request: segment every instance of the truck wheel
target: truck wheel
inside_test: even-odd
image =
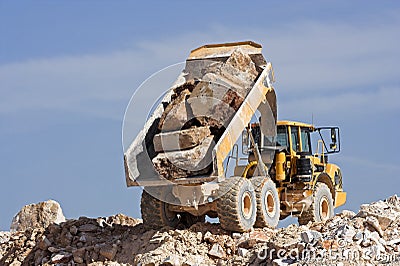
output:
[[[270,227],[275,228],[278,224],[280,216],[280,202],[278,193],[276,187],[275,183],[269,178],[259,176],[251,178],[251,181],[255,189],[256,196],[257,210],[256,221],[254,227]]]
[[[222,228],[226,230],[240,232],[249,231],[255,223],[257,210],[256,197],[253,185],[249,180],[242,177],[230,177],[220,184],[220,197],[217,202],[217,210],[220,223]]]
[[[308,210],[303,213],[298,219],[299,225],[305,225],[309,222],[323,222],[327,220],[332,217],[333,217],[334,213],[334,209],[332,196],[330,190],[326,184],[322,183],[317,183],[315,188],[313,197],[313,201],[311,205]]]
[[[144,226],[149,229],[157,229],[161,228],[165,226],[175,227],[179,224],[180,220],[179,214],[168,209],[169,204],[162,201],[152,196],[143,189],[141,200],[141,212]]]

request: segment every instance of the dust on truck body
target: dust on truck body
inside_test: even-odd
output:
[[[342,187],[342,176],[339,166],[327,162],[328,155],[340,151],[339,127],[318,128],[305,123],[286,121],[277,121],[277,107],[275,91],[273,87],[274,75],[271,63],[266,61],[261,52],[261,45],[250,41],[233,43],[206,45],[193,50],[186,61],[185,68],[160,102],[124,155],[127,186],[144,186],[141,202],[142,217],[146,226],[154,228],[165,226],[189,225],[204,220],[205,216],[218,217],[222,227],[227,230],[243,232],[255,227],[276,226],[279,220],[291,215],[297,216],[301,225],[311,221],[324,221],[333,216],[333,209],[346,203],[346,195]],[[313,154],[311,146],[311,133],[320,135],[317,152]],[[227,176],[228,166],[235,162],[232,176]],[[327,130],[332,142],[328,145],[323,136]]]

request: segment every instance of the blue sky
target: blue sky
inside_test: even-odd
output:
[[[139,206],[140,190],[125,187],[122,158],[121,127],[125,109],[133,92],[148,76],[168,65],[184,61],[190,50],[203,44],[241,40],[253,40],[262,44],[264,54],[274,65],[278,98],[279,118],[310,121],[313,114],[316,125],[337,125],[341,127],[343,153],[331,157],[331,161],[336,162],[342,167],[345,189],[349,192],[346,208],[357,211],[359,204],[383,198],[399,192],[399,159],[398,124],[400,113],[400,79],[398,63],[400,59],[400,4],[396,1],[387,1],[383,4],[375,1],[281,1],[255,1],[250,4],[230,1],[142,1],[138,3],[131,1],[0,1],[0,230],[8,229],[11,219],[23,205],[52,198],[60,202],[67,217],[111,215],[120,212],[136,217],[140,216]]]

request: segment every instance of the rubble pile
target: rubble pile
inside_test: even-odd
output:
[[[140,219],[136,219],[120,214],[108,217],[71,219],[59,224],[53,222],[45,227],[31,227],[11,232],[0,232],[0,265],[306,265],[400,265],[400,200],[396,195],[385,200],[363,205],[357,214],[351,211],[343,211],[324,223],[311,223],[301,226],[293,224],[285,228],[276,229],[266,228],[258,228],[246,233],[234,233],[223,230],[218,224],[198,223],[186,229],[174,229],[166,227],[161,230],[146,230]],[[46,224],[46,219],[52,216],[42,216],[38,224]],[[26,214],[22,209],[18,215]],[[38,220],[37,216],[30,218]],[[29,220],[27,214],[25,221]]]
[[[158,123],[158,130],[153,139],[154,150],[156,155],[152,160],[154,167],[160,176],[167,179],[174,179],[197,175],[208,174],[211,170],[211,151],[234,115],[246,97],[259,74],[254,63],[249,55],[244,53],[238,47],[225,61],[215,60],[208,60],[199,64],[189,63],[186,68],[187,73],[186,82],[175,89],[170,101],[167,105]],[[191,162],[188,166],[187,162]]]

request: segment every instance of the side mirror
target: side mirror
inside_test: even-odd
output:
[[[330,145],[330,149],[332,150],[336,150],[337,148],[337,144],[336,146],[337,140],[337,135],[336,130],[335,128],[331,128],[331,139],[332,143]]]
[[[340,131],[339,127],[320,127],[315,129],[319,134],[323,144],[325,150],[327,154],[340,152],[341,147],[340,142]],[[331,142],[329,146],[327,144],[329,140],[330,137]]]

